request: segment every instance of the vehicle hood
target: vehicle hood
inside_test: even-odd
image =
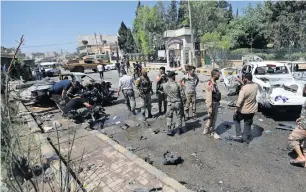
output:
[[[255,77],[260,81],[261,81],[267,86],[287,85],[300,84],[300,81],[296,81],[291,75],[259,75]]]

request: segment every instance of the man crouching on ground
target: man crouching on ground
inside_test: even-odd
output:
[[[68,115],[69,112],[74,110],[75,111],[80,115],[83,116],[87,114],[88,114],[90,108],[91,110],[92,106],[84,100],[84,95],[80,95],[72,99],[67,103],[63,109],[63,111],[64,115]]]
[[[306,101],[302,107],[301,114],[299,119],[297,119],[298,126],[292,131],[288,138],[288,142],[287,147],[288,145],[288,150],[297,152],[298,157],[295,159],[290,161],[291,164],[299,164],[304,166],[305,168],[306,166],[306,162],[305,164],[306,158]]]

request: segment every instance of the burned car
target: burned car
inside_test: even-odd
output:
[[[295,80],[290,72],[290,70],[287,65],[282,63],[276,62],[251,62],[244,65],[241,71],[241,76],[245,73],[250,72],[253,76],[253,81],[259,85],[259,90],[257,96],[257,100],[262,106],[273,107],[277,107],[288,106],[293,107],[295,106],[300,107],[305,102],[306,98],[304,93],[305,91],[305,85],[303,82]]]
[[[80,93],[86,91],[86,95],[90,98],[91,104],[99,104],[104,105],[109,104],[113,104],[117,97],[115,97],[115,91],[111,89],[111,82],[103,81],[97,81],[93,79],[84,73],[76,72],[70,72],[61,74],[62,79],[66,79],[80,82],[83,87],[79,90],[75,90],[73,94],[69,97],[73,97]],[[25,101],[31,101],[37,103],[42,103],[46,101],[45,99],[50,97],[48,93],[55,83],[56,82],[47,78],[41,81],[36,81],[33,85],[21,92],[20,98]],[[86,85],[86,89],[85,87],[84,85]]]

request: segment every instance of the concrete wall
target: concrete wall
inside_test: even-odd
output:
[[[88,41],[88,45],[94,45],[99,44],[97,45],[110,44],[116,44],[114,43],[118,42],[118,36],[116,35],[106,35],[96,34],[96,37],[93,33],[93,35],[78,35],[77,38],[77,42],[79,47],[84,45],[83,44],[82,41],[84,40]]]

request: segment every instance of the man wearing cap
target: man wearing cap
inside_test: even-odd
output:
[[[157,85],[156,89],[156,93],[158,101],[159,115],[162,115],[166,113],[167,109],[167,104],[166,95],[163,89],[163,84],[167,82],[168,81],[167,76],[165,73],[165,67],[160,67],[160,73],[156,78]],[[162,111],[162,104],[164,108],[164,109],[163,113]]]
[[[148,76],[147,75],[147,71],[146,69],[142,69],[141,73],[142,75],[137,79],[136,84],[137,89],[139,90],[140,96],[141,97],[143,101],[142,112],[143,116],[145,116],[145,112],[147,109],[148,113],[148,117],[146,118],[152,118],[151,107],[151,94],[153,94],[152,84]]]
[[[198,77],[195,73],[195,67],[192,66],[188,71],[186,75],[184,75],[182,79],[180,80],[181,86],[185,88],[186,99],[187,97],[185,108],[186,117],[189,118],[189,116],[190,106],[191,106],[193,114],[194,119],[196,115],[196,88],[199,82],[199,78]]]
[[[211,78],[207,83],[205,87],[205,98],[206,108],[208,113],[207,116],[207,120],[206,124],[204,128],[203,134],[207,134],[209,133],[216,139],[220,139],[220,136],[216,133],[215,132],[215,125],[217,117],[218,111],[218,106],[219,108],[221,98],[221,94],[217,86],[217,81],[220,77],[220,73],[217,69],[213,69],[211,72]]]
[[[174,135],[174,129],[172,125],[173,114],[176,113],[177,119],[176,128],[178,128],[178,134],[182,134],[182,126],[184,113],[183,106],[184,101],[185,103],[186,97],[184,91],[180,85],[175,81],[175,77],[176,73],[174,71],[170,71],[167,76],[168,76],[168,82],[164,83],[163,86],[164,91],[167,97],[167,114],[166,112],[167,124],[168,130],[167,135],[172,136]]]

